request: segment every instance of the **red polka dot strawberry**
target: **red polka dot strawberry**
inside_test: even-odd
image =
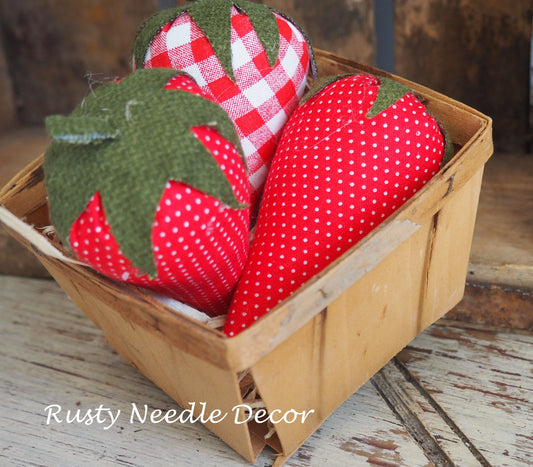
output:
[[[223,107],[234,122],[239,134],[249,170],[252,206],[257,206],[281,130],[303,94],[311,61],[315,70],[309,43],[301,28],[282,14],[264,5],[244,0],[200,0],[183,6],[161,11],[146,21],[141,27],[134,43],[134,66],[147,68],[164,67],[184,70],[192,76],[209,96]]]
[[[103,274],[117,280],[151,288],[214,315],[226,312],[232,292],[246,260],[249,242],[249,189],[245,164],[235,128],[225,111],[207,97],[189,76],[174,70],[138,70],[120,82],[111,82],[94,89],[69,116],[50,116],[45,123],[53,140],[44,158],[45,184],[49,201],[51,220],[64,244],[79,258]]]
[[[362,74],[327,80],[319,83],[292,115],[283,133],[272,164],[257,222],[257,228],[246,267],[236,290],[224,330],[227,335],[234,336],[252,324],[355,244],[397,209],[429,180],[441,167],[447,149],[452,150],[437,122],[407,87],[390,80]]]

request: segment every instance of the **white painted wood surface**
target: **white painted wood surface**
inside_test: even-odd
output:
[[[414,340],[410,346],[400,354],[398,358],[451,419],[479,450],[491,466],[506,466],[533,465],[533,337],[529,334],[512,334],[438,326],[434,326]]]
[[[37,465],[64,466],[99,465],[162,466],[179,465],[234,466],[247,464],[242,458],[199,423],[129,423],[133,403],[164,411],[179,409],[176,403],[116,354],[106,343],[103,334],[70,301],[53,281],[0,276],[0,465]],[[287,462],[287,466],[312,466],[379,465],[392,466],[465,465],[523,466],[533,463],[532,427],[533,421],[532,336],[482,332],[441,326],[437,324],[421,335],[393,361],[345,402]],[[95,409],[100,405],[120,414],[112,428],[104,429],[110,423],[95,424],[47,422],[45,408],[52,404],[61,404],[63,411]],[[256,466],[272,465],[274,452],[267,449],[259,457]]]

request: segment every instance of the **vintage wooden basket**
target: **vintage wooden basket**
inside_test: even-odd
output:
[[[136,288],[118,284],[65,257],[61,247],[48,239],[38,228],[49,225],[41,157],[24,169],[0,192],[1,218],[13,236],[33,251],[72,300],[102,329],[111,345],[126,359],[186,409],[193,402],[206,404],[208,413],[216,409],[232,414],[232,409],[242,403],[266,408],[269,414],[312,412],[303,423],[290,423],[291,416],[276,424],[251,422],[236,424],[232,415],[218,423],[207,422],[205,426],[252,463],[267,443],[280,454],[276,464],[280,465],[297,450],[333,411],[419,333],[458,303],[463,296],[473,230],[484,165],[492,153],[491,120],[473,109],[414,83],[318,50],[316,54],[322,75],[363,71],[391,77],[405,83],[426,101],[428,108],[448,129],[456,149],[455,157],[412,199],[372,233],[267,315],[236,337],[228,339],[220,330],[177,313]]]

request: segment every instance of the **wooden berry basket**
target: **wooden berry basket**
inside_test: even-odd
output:
[[[67,258],[60,245],[47,237],[40,228],[49,225],[41,157],[24,169],[0,192],[1,218],[12,235],[33,251],[68,295],[106,335],[111,346],[186,409],[195,401],[197,417],[205,403],[204,415],[217,410],[230,414],[223,420],[207,421],[204,425],[252,463],[267,443],[279,453],[278,466],[294,453],[334,410],[419,333],[458,303],[462,299],[484,164],[492,153],[491,119],[473,109],[419,85],[322,51],[315,51],[321,75],[367,72],[402,81],[423,98],[429,109],[447,128],[456,149],[455,157],[420,191],[388,220],[293,295],[248,329],[231,339],[214,327],[179,314],[136,288],[116,283]],[[234,408],[242,404],[264,408],[276,423],[267,423],[264,410],[260,420],[236,424]]]

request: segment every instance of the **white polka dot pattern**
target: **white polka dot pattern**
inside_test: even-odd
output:
[[[249,209],[234,209],[224,205],[218,200],[178,181],[169,180],[166,186],[155,214],[152,233],[152,247],[157,269],[157,278],[151,278],[135,269],[131,262],[122,254],[108,223],[99,193],[95,193],[85,210],[72,226],[70,233],[71,246],[77,256],[103,274],[117,280],[147,287],[171,296],[200,310],[213,315],[226,313],[233,290],[245,264],[249,247]],[[233,145],[222,137],[212,127],[192,127],[192,132],[212,154],[231,185],[238,200],[244,204],[249,204],[250,199],[248,179],[243,161]],[[176,76],[166,88],[183,89],[203,95],[191,79],[185,76]]]
[[[444,137],[436,120],[428,114],[423,104],[410,93],[373,118],[365,117],[380,91],[378,78],[366,75],[357,75],[340,79],[327,86],[295,111],[288,123],[279,144],[266,185],[249,259],[235,293],[224,331],[230,336],[237,334],[270,310],[366,235],[398,208],[418,190],[439,170],[444,152]]]

